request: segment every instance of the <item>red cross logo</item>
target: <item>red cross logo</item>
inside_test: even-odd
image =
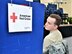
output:
[[[17,15],[16,17],[14,11],[12,16],[9,17],[14,20],[13,21],[14,23],[16,18],[17,20]]]

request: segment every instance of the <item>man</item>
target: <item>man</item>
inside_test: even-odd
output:
[[[48,46],[52,44],[52,43],[56,43],[60,41],[62,41],[62,35],[58,29],[57,29],[61,23],[62,21],[61,17],[59,15],[55,14],[51,14],[47,19],[47,22],[45,24],[45,29],[50,31],[50,32],[44,39],[43,48],[43,52],[44,54],[47,50]]]

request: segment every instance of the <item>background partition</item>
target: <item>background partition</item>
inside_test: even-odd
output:
[[[0,54],[42,54],[42,50],[43,38],[43,32],[44,18],[45,6],[42,4],[35,2],[30,2],[30,3],[23,0],[13,0],[13,3],[21,5],[25,4],[23,5],[29,5],[33,7],[33,12],[32,21],[32,25],[33,29],[32,32],[25,32],[11,33],[8,32],[8,14],[7,10],[8,12],[8,8],[7,4],[11,2],[10,0],[0,0]]]

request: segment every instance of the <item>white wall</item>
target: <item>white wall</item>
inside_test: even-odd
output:
[[[72,17],[72,0],[41,0],[41,4],[42,3],[46,5],[49,3],[52,3],[60,1],[64,2],[68,2],[65,4],[66,3],[60,4],[59,3],[59,7],[63,8],[64,12],[64,13],[68,13],[68,16],[71,17]],[[57,3],[57,5],[58,5],[58,4]]]

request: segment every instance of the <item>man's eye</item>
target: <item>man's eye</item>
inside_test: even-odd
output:
[[[51,24],[49,21],[48,24]]]

